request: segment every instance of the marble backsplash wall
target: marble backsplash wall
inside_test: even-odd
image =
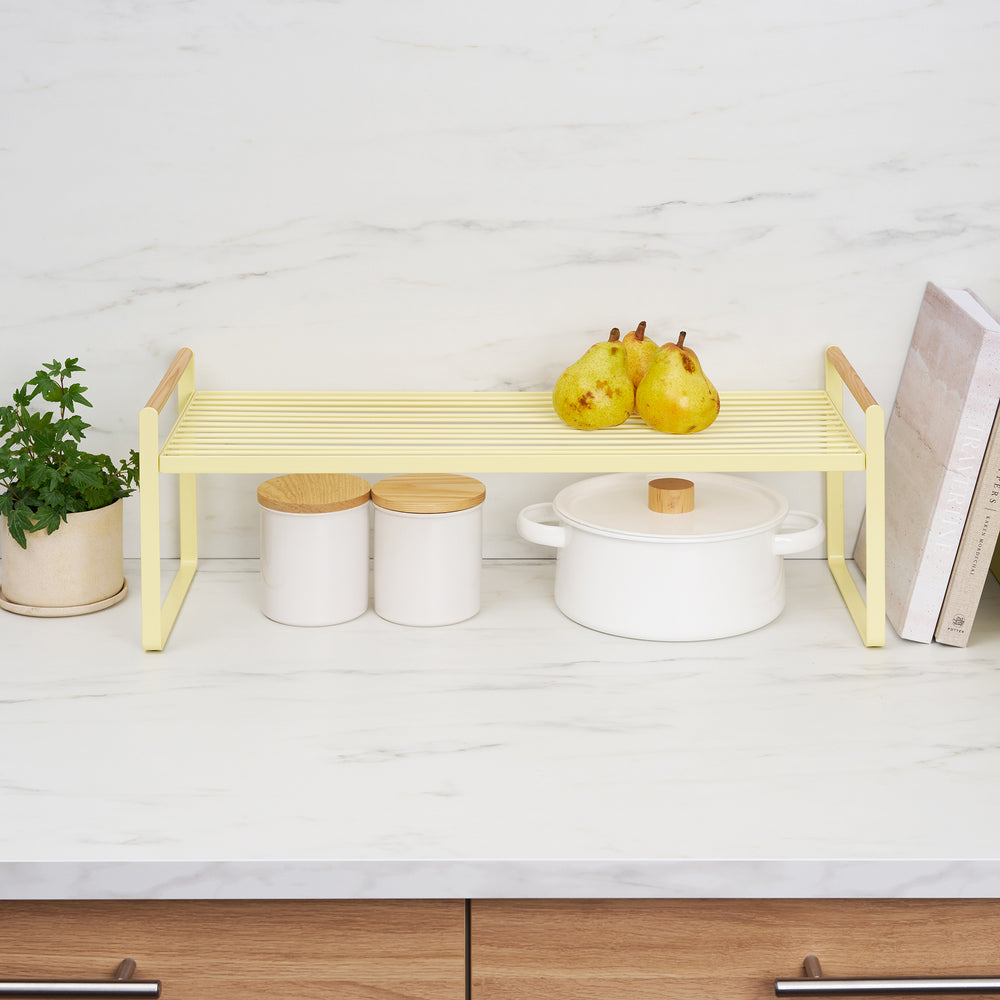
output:
[[[613,326],[630,329],[642,318],[657,341],[684,329],[719,389],[814,388],[822,384],[822,350],[838,343],[886,407],[892,400],[925,281],[972,287],[996,310],[1000,302],[1000,20],[988,0],[716,3],[687,0],[582,0],[578,3],[381,0],[147,0],[8,0],[0,5],[0,391],[5,396],[45,359],[79,356],[94,400],[90,444],[117,455],[136,442],[137,414],[180,345],[194,348],[200,385],[222,388],[547,389],[561,369]],[[256,556],[256,511],[251,477],[208,476],[201,485],[204,554]],[[542,554],[515,537],[511,520],[519,504],[549,498],[567,477],[488,477],[487,555]],[[769,477],[798,506],[822,509],[819,476]],[[137,554],[137,501],[127,507],[127,555]],[[168,504],[164,546],[173,544]],[[849,517],[861,518],[857,493]]]

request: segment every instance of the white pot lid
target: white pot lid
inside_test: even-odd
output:
[[[788,514],[788,503],[781,495],[753,481],[738,477],[711,473],[619,473],[583,480],[566,487],[558,493],[553,503],[556,512],[563,520],[596,533],[658,541],[698,541],[757,533],[776,527]],[[649,508],[649,481],[666,477],[687,479],[694,483],[694,509],[684,513],[660,513]]]

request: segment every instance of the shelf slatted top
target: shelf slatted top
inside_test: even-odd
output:
[[[764,471],[841,471],[865,469],[865,452],[825,391],[722,393],[720,416],[708,429],[691,435],[664,434],[651,429],[636,416],[616,427],[587,432],[569,428],[554,414],[549,392],[253,392],[195,391],[160,451],[161,472],[234,473],[465,471],[469,472]]]

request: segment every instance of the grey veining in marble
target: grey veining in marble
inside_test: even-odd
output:
[[[0,394],[52,357],[80,357],[93,400],[91,444],[114,455],[137,443],[137,414],[181,345],[195,349],[198,385],[217,388],[544,389],[592,340],[645,319],[657,341],[685,330],[720,390],[820,387],[824,347],[839,343],[883,405],[892,401],[924,282],[969,287],[998,308],[1000,24],[987,0],[869,0],[818,6],[782,0],[465,4],[376,0],[123,5],[104,0],[58,5],[12,0],[0,12]],[[101,615],[43,623],[0,614],[0,896],[557,895],[998,895],[997,592],[968,649],[863,648],[822,563],[789,559],[789,608],[772,628],[714,644],[667,646],[602,637],[566,622],[551,604],[552,562],[491,563],[480,615],[467,625],[424,633],[388,625],[371,614],[336,630],[291,630],[266,622],[256,609],[254,477],[200,477],[201,554],[227,563],[199,575],[165,653],[140,652],[137,570],[128,600]],[[485,554],[521,558],[540,554],[514,535],[513,516],[522,504],[553,498],[562,476],[489,476]],[[800,509],[822,511],[820,476],[763,474]],[[165,553],[175,552],[175,510],[167,489],[162,511]],[[126,505],[126,553],[138,555],[136,499]],[[849,482],[849,530],[860,521],[859,482]]]
[[[930,4],[883,0],[832,4],[588,0],[574,4],[326,1],[122,5],[103,0],[61,6],[13,0],[0,13],[0,201],[5,239],[0,250],[2,383],[18,384],[49,356],[80,356],[95,398],[94,435],[109,453],[135,443],[137,414],[180,345],[195,349],[200,383],[208,387],[544,389],[592,340],[645,319],[660,342],[684,328],[720,389],[814,388],[822,383],[822,349],[839,343],[882,403],[891,403],[924,281],[971,286],[996,309],[1000,150],[999,24],[987,0]],[[201,484],[205,556],[255,557],[254,482],[211,476]],[[489,506],[487,555],[535,555],[509,531],[508,506]],[[514,481],[495,484],[511,506],[550,497],[558,484]],[[816,476],[786,481],[795,508],[816,509],[823,500]],[[861,520],[857,491],[851,498],[852,525]]]
[[[7,896],[585,896],[991,896],[1000,890],[995,779],[1000,762],[994,707],[999,696],[1000,589],[992,582],[968,649],[908,643],[890,636],[884,649],[864,648],[822,560],[789,562],[789,604],[777,622],[752,634],[704,643],[661,643],[626,640],[589,631],[562,617],[551,600],[551,562],[488,562],[479,616],[449,628],[411,629],[383,622],[372,612],[341,626],[305,630],[274,624],[259,613],[256,563],[209,564],[200,572],[165,652],[141,652],[136,595],[101,614],[47,622],[4,614],[0,692],[0,894]]]

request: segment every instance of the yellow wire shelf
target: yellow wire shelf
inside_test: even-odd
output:
[[[442,471],[442,466],[473,472],[594,472],[678,470],[857,470],[865,468],[865,451],[823,390],[794,392],[734,392],[722,395],[721,414],[711,427],[693,436],[666,435],[651,429],[636,416],[616,427],[587,432],[569,428],[554,414],[549,392],[306,393],[195,391],[159,453],[159,471],[204,473],[345,471],[388,472]]]
[[[292,392],[195,390],[193,352],[182,348],[139,416],[140,496],[143,647],[149,650],[163,649],[195,574],[197,563],[196,476],[208,473],[239,473],[570,472],[816,471],[826,474],[828,564],[866,646],[884,644],[884,421],[882,411],[838,347],[826,351],[826,381],[824,390],[784,392],[722,392],[720,417],[707,429],[691,436],[662,434],[635,417],[616,427],[589,432],[570,429],[554,414],[549,392]],[[864,472],[867,527],[867,583],[864,596],[846,566],[844,530],[844,472]],[[162,603],[160,599],[160,473],[177,474],[179,497],[180,566]],[[848,388],[866,417],[863,446],[843,418],[844,389]],[[179,415],[160,446],[159,417],[168,399],[176,393]]]

